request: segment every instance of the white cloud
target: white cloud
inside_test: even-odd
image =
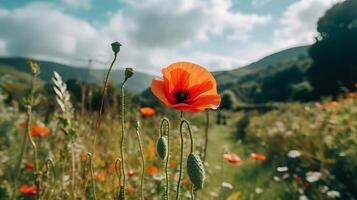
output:
[[[231,10],[231,0],[199,0],[195,1],[185,0],[175,0],[171,1],[161,0],[149,0],[144,3],[140,1],[130,0],[124,2],[124,7],[111,15],[107,22],[101,23],[103,26],[96,26],[84,20],[66,13],[54,3],[30,3],[23,7],[10,10],[0,9],[0,27],[7,27],[0,29],[0,52],[6,52],[10,55],[33,57],[43,59],[48,59],[61,62],[78,64],[78,59],[96,57],[100,56],[102,60],[107,61],[111,59],[112,55],[110,43],[117,40],[123,44],[118,63],[122,66],[130,66],[142,71],[153,73],[159,73],[159,69],[172,61],[183,60],[190,60],[204,64],[212,70],[232,67],[246,61],[238,60],[229,56],[215,55],[208,52],[196,52],[190,48],[196,43],[209,42],[212,36],[236,40],[248,40],[250,32],[257,26],[266,24],[271,21],[271,17],[252,14],[244,14]],[[77,5],[72,8],[86,8],[84,3],[89,1],[82,1]],[[64,0],[68,5],[76,1]],[[189,49],[184,53],[179,53],[183,49]]]
[[[316,29],[319,18],[323,16],[326,10],[332,7],[336,3],[342,0],[301,0],[297,2],[292,4],[291,4],[283,14],[280,21],[282,28],[277,29],[274,33],[274,39],[276,43],[280,46],[293,46],[312,43],[317,35]]]

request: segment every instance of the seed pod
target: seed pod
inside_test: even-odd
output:
[[[165,160],[167,158],[168,150],[168,142],[167,137],[163,136],[159,138],[157,142],[157,152],[159,156],[162,160]]]
[[[125,200],[125,190],[124,186],[121,186],[120,189],[118,197],[118,200]]]
[[[205,172],[203,164],[199,156],[195,154],[191,153],[190,153],[187,160],[187,170],[190,180],[197,190],[202,189],[205,179]]]

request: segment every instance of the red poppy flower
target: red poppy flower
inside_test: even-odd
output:
[[[49,128],[45,127],[43,124],[39,124],[35,126],[36,127],[31,128],[31,133],[32,137],[46,137],[48,136],[50,131]]]
[[[32,162],[26,162],[24,165],[25,168],[29,170],[31,170],[35,167],[34,166]]]
[[[130,177],[134,176],[134,174],[135,174],[133,170],[130,169],[127,173],[127,176]]]
[[[153,166],[149,166],[146,170],[148,174],[149,173],[151,175],[153,175],[159,172],[159,169],[155,166],[151,165]]]
[[[98,182],[103,182],[105,179],[105,172],[102,170],[98,172],[95,176],[95,180]]]
[[[208,109],[216,109],[220,104],[221,99],[217,92],[216,85],[216,81],[211,73],[206,69],[196,64],[185,62],[179,62],[172,64],[166,68],[162,69],[163,79],[153,79],[151,86],[151,90],[156,97],[164,104],[177,110],[195,112],[199,112]]]
[[[155,114],[155,110],[153,108],[149,107],[142,107],[141,109],[140,107],[140,112],[142,116],[146,117],[150,117],[154,115]]]
[[[36,186],[34,185],[35,184],[31,185],[24,184],[20,186],[20,192],[24,195],[31,196],[36,194],[37,190]]]
[[[237,164],[241,163],[241,158],[236,155],[237,154],[231,153],[226,153],[228,154],[224,154],[224,159],[228,161],[228,162],[233,164]]]
[[[267,159],[265,155],[256,153],[252,153],[251,152],[250,157],[256,160],[265,161]]]

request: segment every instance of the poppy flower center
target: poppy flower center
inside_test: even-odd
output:
[[[177,104],[178,103],[186,103],[190,95],[189,91],[185,89],[181,89],[177,90],[176,92],[174,92],[173,96],[175,99]]]

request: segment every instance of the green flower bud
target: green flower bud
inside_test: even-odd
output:
[[[164,137],[160,137],[157,142],[157,152],[159,156],[162,160],[165,160],[167,158],[168,152],[168,142],[167,137],[163,136]]]
[[[119,42],[115,42],[111,44],[113,52],[117,54],[120,50],[121,45],[122,46]]]
[[[195,154],[191,153],[192,154],[189,154],[187,161],[187,170],[190,180],[196,189],[198,190],[203,188],[203,186],[205,179],[205,173],[204,166],[199,156]]]
[[[128,79],[134,75],[134,70],[131,68],[126,68],[125,71],[125,79]]]

